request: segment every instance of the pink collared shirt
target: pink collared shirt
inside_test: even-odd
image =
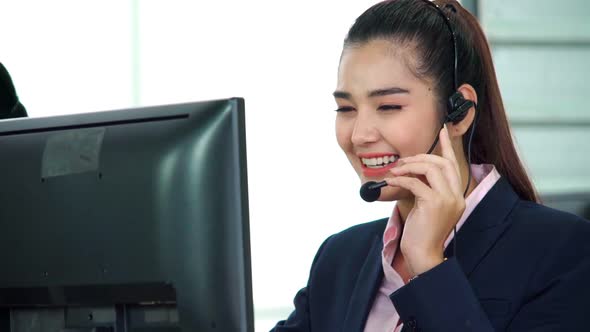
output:
[[[405,285],[400,275],[393,269],[392,264],[398,245],[399,239],[401,235],[401,224],[398,210],[396,206],[386,226],[383,237],[384,247],[382,253],[382,261],[384,276],[382,283],[373,303],[371,310],[368,315],[364,331],[367,332],[400,332],[404,324],[400,324],[399,316],[389,297],[390,294]],[[470,214],[498,180],[500,175],[493,165],[487,164],[476,165],[476,163],[471,165],[472,174],[478,184],[466,199],[466,207],[461,217],[456,226],[457,232]],[[451,232],[444,245],[445,249],[454,236],[454,232]]]

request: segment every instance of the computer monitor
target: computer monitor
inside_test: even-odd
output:
[[[247,185],[244,101],[239,98],[73,115],[0,121],[0,331],[28,331],[253,331],[253,318]]]

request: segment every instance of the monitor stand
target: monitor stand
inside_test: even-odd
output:
[[[14,332],[148,332],[181,332],[179,325],[178,313],[174,304],[150,304],[83,307],[56,307],[34,308],[3,308],[0,316],[2,316],[0,330]]]

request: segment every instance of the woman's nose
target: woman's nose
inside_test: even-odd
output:
[[[379,138],[379,132],[376,126],[375,118],[368,114],[362,112],[358,112],[355,122],[351,139],[352,143],[357,146],[361,146],[376,142]]]

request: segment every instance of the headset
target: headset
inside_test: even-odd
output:
[[[429,0],[422,0],[435,9],[442,17],[451,35],[452,39],[454,61],[453,76],[453,94],[448,98],[447,111],[445,116],[436,135],[433,143],[426,154],[431,154],[438,143],[440,131],[446,123],[450,122],[455,124],[464,119],[469,109],[473,107],[477,108],[476,102],[465,99],[463,95],[458,90],[458,55],[456,35],[453,29],[449,18],[441,8],[435,3]],[[369,181],[362,186],[359,193],[362,199],[368,202],[376,201],[379,197],[381,188],[387,185],[386,181],[377,182]],[[463,195],[465,199],[471,181],[471,148],[477,120],[478,112],[476,111],[470,130],[467,150],[468,172],[468,180]],[[456,8],[451,4],[447,4],[444,8],[449,8],[452,12],[456,13]],[[455,248],[455,256],[456,254],[456,241],[453,241]]]
[[[454,58],[453,83],[454,92],[448,99],[448,112],[445,119],[445,122],[451,122],[456,123],[463,119],[469,109],[476,106],[473,101],[465,99],[462,94],[458,90],[458,53],[456,35],[453,29],[449,18],[441,8],[435,3],[429,0],[422,0],[432,6],[442,16],[447,27],[452,37],[452,41]],[[453,12],[457,12],[455,8],[452,4],[447,4],[444,8],[450,8]]]
[[[429,0],[422,0],[435,8],[437,12],[441,15],[452,37],[454,59],[453,82],[453,94],[448,98],[447,113],[441,127],[446,123],[450,122],[455,124],[462,120],[466,115],[469,109],[477,106],[475,102],[464,98],[464,97],[458,89],[458,55],[456,35],[453,29],[449,18],[441,8],[435,3]],[[463,195],[465,199],[471,182],[471,145],[473,138],[478,112],[476,111],[471,127],[467,150],[468,174],[468,179]],[[457,244],[456,225],[454,228],[453,254],[457,257]],[[427,154],[430,154],[437,144],[439,137],[438,134]],[[452,12],[456,13],[456,8],[451,4],[447,4],[444,8],[449,8]]]
[[[452,37],[454,59],[453,82],[453,93],[448,99],[447,112],[441,124],[434,141],[427,154],[431,153],[438,143],[440,130],[442,130],[445,123],[451,122],[455,124],[463,120],[469,109],[473,107],[477,108],[476,102],[465,99],[463,95],[458,90],[458,56],[456,36],[453,29],[449,18],[441,8],[436,4],[429,0],[422,0],[435,8],[438,13],[442,16],[447,27]],[[361,186],[359,193],[362,199],[368,202],[376,201],[379,197],[381,192],[381,188],[387,186],[387,181],[376,182],[374,181],[369,181]],[[468,180],[463,195],[465,199],[471,182],[471,146],[473,139],[478,113],[476,110],[472,125],[471,123],[467,151],[468,173]],[[453,253],[456,258],[458,256],[457,241],[458,243],[456,224],[454,227]],[[456,8],[451,4],[447,4],[444,8],[449,8],[452,12],[456,13]]]

